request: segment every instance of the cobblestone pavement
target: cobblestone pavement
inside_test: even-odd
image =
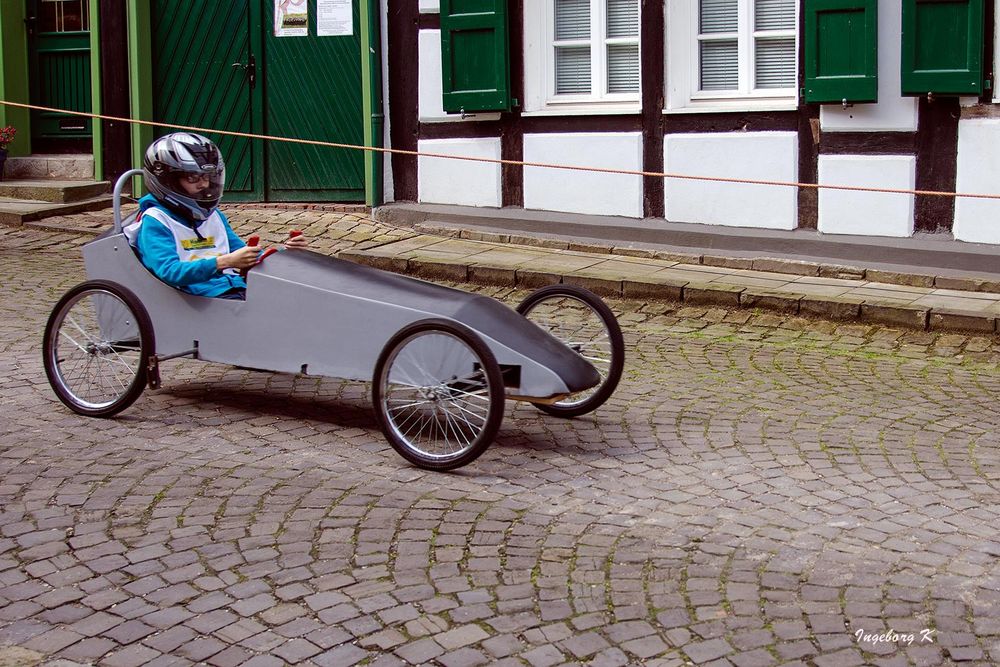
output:
[[[452,474],[428,473],[406,465],[382,439],[370,410],[367,385],[251,371],[182,359],[164,364],[163,385],[112,421],[80,418],[58,404],[44,379],[39,350],[44,319],[61,293],[84,278],[78,248],[86,236],[0,228],[0,664],[101,664],[498,665],[889,665],[990,664],[1000,661],[1000,452],[1000,340],[788,318],[771,313],[611,301],[624,326],[630,356],[620,389],[595,415],[564,422],[523,406],[510,406],[497,441],[476,463]],[[262,226],[250,209],[234,216],[241,231]],[[327,250],[369,240],[360,235],[317,244]],[[479,288],[514,304],[523,293]]]

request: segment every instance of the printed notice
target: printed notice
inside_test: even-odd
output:
[[[353,34],[353,0],[317,0],[317,36],[349,36]]]
[[[308,36],[308,26],[309,12],[307,0],[274,0],[274,15],[275,19],[274,32],[275,37],[299,37]]]

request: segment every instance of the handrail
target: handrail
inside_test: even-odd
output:
[[[134,176],[143,174],[143,171],[139,169],[134,169],[126,172],[120,176],[116,182],[113,193],[113,207],[114,233],[118,234],[122,232],[121,206],[121,193],[124,186],[127,181]]]

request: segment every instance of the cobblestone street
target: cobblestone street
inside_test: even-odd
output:
[[[44,376],[40,346],[46,317],[62,293],[85,278],[78,246],[93,237],[66,232],[0,228],[0,664],[213,665],[563,665],[923,665],[1000,663],[1000,339],[813,320],[763,311],[611,299],[626,335],[627,369],[615,396],[594,414],[566,422],[511,402],[496,442],[477,462],[452,474],[429,473],[408,465],[383,439],[369,405],[369,385],[261,372],[182,359],[162,364],[163,384],[116,418],[104,421],[75,415],[57,401]],[[322,214],[242,209],[231,212],[237,233],[257,231],[274,240],[293,223],[319,238]],[[330,253],[381,237],[358,230],[320,238],[316,248]],[[515,305],[526,291],[464,285]]]

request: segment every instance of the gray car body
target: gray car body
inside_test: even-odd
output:
[[[377,360],[389,339],[406,325],[429,318],[441,318],[468,326],[487,344],[501,366],[519,369],[507,377],[520,377],[515,387],[508,382],[508,396],[544,400],[588,389],[601,380],[595,368],[574,351],[512,309],[494,299],[371,268],[305,250],[287,250],[275,253],[249,272],[246,301],[194,296],[163,283],[145,268],[121,230],[120,216],[116,211],[116,227],[83,248],[88,278],[114,281],[134,293],[146,309],[154,330],[156,354],[169,357],[196,348],[199,359],[267,370],[371,381]]]

